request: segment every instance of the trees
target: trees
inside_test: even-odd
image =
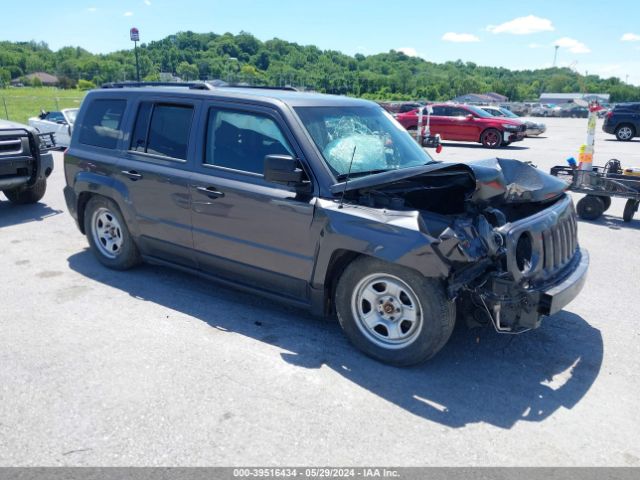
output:
[[[197,80],[199,73],[198,67],[183,61],[178,66],[176,70],[177,75],[184,80]]]
[[[437,64],[396,51],[366,56],[361,54],[351,56],[332,50],[324,51],[312,45],[304,46],[276,38],[263,42],[246,32],[219,35],[212,33],[180,32],[139,47],[141,77],[156,80],[161,72],[176,74],[186,80],[221,78],[227,80],[276,85],[292,84],[330,93],[364,96],[381,99],[410,99],[447,100],[464,93],[493,91],[507,96],[512,100],[534,100],[543,92],[610,92],[612,101],[640,100],[640,88],[623,83],[617,78],[604,79],[594,75],[583,76],[567,68],[512,71],[501,67],[489,67],[459,60]],[[66,78],[65,84],[74,85],[80,78],[97,84],[135,79],[135,62],[132,50],[122,50],[103,55],[94,55],[79,47],[65,47],[53,53],[46,44],[32,42],[0,42],[0,83],[9,74],[11,80],[36,71],[45,71]]]

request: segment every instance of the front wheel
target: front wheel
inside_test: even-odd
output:
[[[19,204],[29,204],[36,203],[42,199],[46,191],[46,179],[43,179],[36,182],[34,185],[26,187],[19,187],[15,189],[2,191],[5,195],[12,203]]]
[[[502,142],[502,135],[500,131],[496,129],[491,128],[486,130],[481,134],[480,141],[485,148],[497,148],[501,146]]]
[[[118,270],[126,270],[140,263],[140,255],[137,247],[130,233],[117,205],[110,199],[99,196],[93,196],[87,204],[84,216],[84,228],[92,251],[99,261],[107,267]]]
[[[339,280],[335,296],[335,304],[339,321],[346,335],[355,346],[366,354],[382,362],[397,366],[406,366],[416,364],[431,358],[443,347],[451,335],[455,322],[455,304],[447,299],[443,285],[437,280],[425,278],[415,271],[368,257],[362,257],[351,263],[345,270]]]

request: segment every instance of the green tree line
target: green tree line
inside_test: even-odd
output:
[[[604,78],[594,75],[585,76],[566,68],[554,68],[514,71],[500,67],[486,67],[458,60],[438,64],[392,50],[387,53],[350,56],[334,50],[322,50],[314,46],[297,44],[276,38],[264,42],[245,32],[238,34],[195,33],[187,31],[141,45],[139,51],[141,77],[147,81],[161,80],[161,72],[176,75],[184,80],[215,79],[259,85],[292,85],[335,94],[345,94],[380,100],[398,100],[413,99],[446,100],[465,93],[497,92],[517,101],[537,99],[542,92],[610,93],[612,102],[640,101],[640,88],[624,83],[618,77]],[[44,42],[4,42],[0,44],[0,85],[7,85],[13,79],[19,79],[32,72],[41,71],[56,74],[64,87],[87,87],[113,81],[134,80],[136,75],[134,50],[123,50],[105,54],[93,54],[79,47],[65,47],[53,52]]]

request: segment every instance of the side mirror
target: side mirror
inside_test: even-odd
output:
[[[473,114],[469,114],[464,117],[468,120],[474,120],[474,118],[475,118]]]
[[[289,186],[300,186],[305,182],[306,176],[300,165],[298,160],[289,155],[266,155],[264,161],[264,179],[270,182],[282,184]]]

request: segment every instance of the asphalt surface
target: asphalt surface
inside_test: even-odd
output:
[[[56,153],[56,168],[41,204],[16,207],[0,199],[0,465],[184,466],[197,465],[522,465],[640,466],[639,366],[640,352],[640,214],[631,224],[622,223],[623,200],[615,200],[602,220],[579,223],[580,242],[592,253],[588,283],[579,298],[534,331],[517,337],[499,335],[489,329],[471,330],[458,326],[446,348],[431,362],[411,369],[389,368],[363,356],[348,344],[337,324],[315,319],[305,312],[225,288],[166,268],[144,266],[128,272],[109,271],[97,263],[67,212],[62,193],[63,181],[62,155]],[[585,119],[550,119],[545,138],[529,139],[494,153],[470,144],[447,144],[437,159],[464,160],[500,156],[532,161],[545,170],[577,153],[586,131]],[[627,165],[640,166],[640,140],[621,144],[602,132],[598,121],[596,164],[615,157]]]

